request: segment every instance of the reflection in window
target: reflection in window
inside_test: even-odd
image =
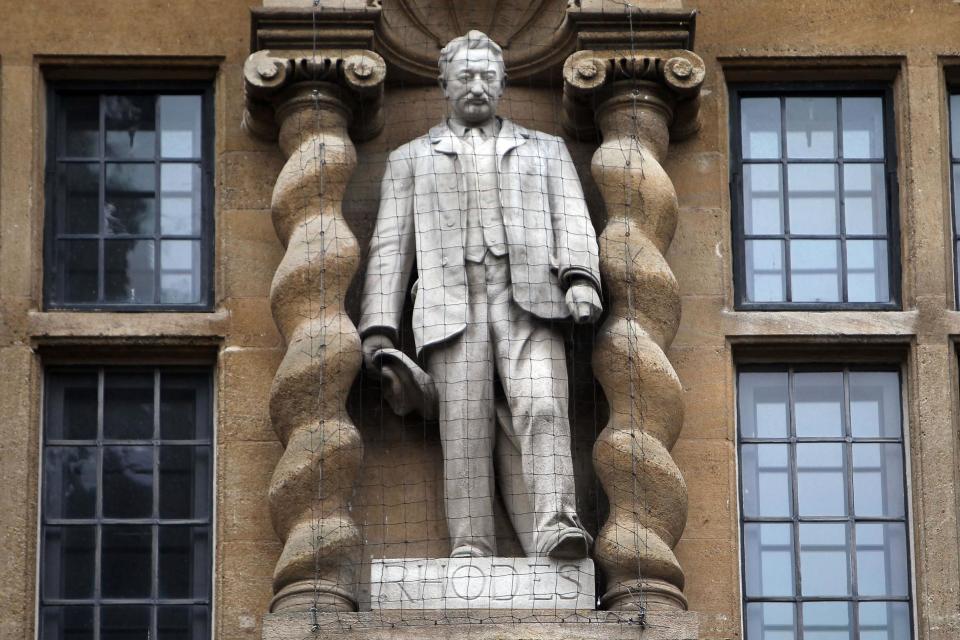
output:
[[[894,166],[884,128],[887,97],[881,93],[857,95],[804,95],[799,93],[768,96],[745,91],[737,94],[740,134],[734,146],[733,164],[740,212],[736,223],[743,239],[737,277],[738,304],[889,305],[895,302],[891,260],[895,260],[887,179]]]
[[[210,100],[208,93],[99,93],[64,90],[55,92],[52,101],[56,125],[49,152],[50,171],[55,177],[49,200],[49,230],[46,297],[49,306],[76,308],[175,306],[188,308],[209,306],[208,244],[211,237],[209,206],[205,185],[210,160],[203,148],[211,132],[205,131],[203,114]]]
[[[908,539],[899,374],[895,371],[772,369],[743,369],[738,373],[739,458],[740,462],[744,608],[746,640],[869,638],[873,640],[904,640],[911,637]]]
[[[960,93],[953,93],[949,99],[950,125],[950,139],[949,143],[950,149],[952,186],[954,237],[956,251],[954,257],[955,263],[960,264]],[[957,271],[955,280],[957,284],[957,302],[960,306],[960,271]]]
[[[127,370],[73,368],[48,371],[45,388],[44,449],[42,500],[40,640],[128,638],[174,638],[186,640],[210,639],[212,455],[211,381],[208,372],[172,368]]]

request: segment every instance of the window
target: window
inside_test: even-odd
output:
[[[821,639],[905,640],[912,637],[908,532],[899,374],[896,370],[744,368],[738,373],[738,404],[743,566],[744,622],[746,640]]]
[[[210,638],[212,457],[211,381],[209,372],[185,369],[119,369],[63,368],[46,372],[43,461],[40,593],[40,640],[106,640],[114,638],[149,638],[159,640],[206,640]]]
[[[899,243],[895,206],[897,189],[889,93],[885,90],[776,92],[742,87],[733,91],[732,184],[734,215],[736,307],[744,309],[853,308],[884,309],[899,306]]]
[[[950,149],[952,184],[952,189],[955,247],[955,263],[960,257],[960,93],[954,93],[950,98],[949,104],[950,118]],[[960,305],[960,272],[955,272],[955,279],[958,287],[957,304]]]
[[[208,308],[211,300],[212,222],[210,92],[202,88],[156,91],[104,91],[58,86],[51,92],[47,182],[47,237],[45,267],[45,300],[48,308],[135,310],[139,308],[189,309]]]

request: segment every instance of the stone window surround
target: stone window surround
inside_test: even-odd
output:
[[[218,575],[220,569],[218,523],[218,402],[219,368],[217,364],[217,340],[201,337],[152,340],[153,344],[145,344],[142,338],[122,337],[118,335],[96,340],[85,340],[72,337],[64,341],[56,339],[41,339],[35,346],[35,376],[31,388],[32,406],[43,407],[46,402],[45,380],[48,371],[88,370],[101,372],[113,369],[128,370],[202,372],[208,376],[209,386],[207,417],[209,424],[209,474],[208,553],[208,566],[207,629],[212,635],[217,627]],[[37,546],[33,555],[35,566],[34,586],[35,628],[38,634],[41,623],[41,587],[42,565],[43,487],[45,446],[45,411],[41,408],[36,414],[39,422],[36,446],[36,504]],[[189,315],[166,313],[164,317],[194,317]],[[84,314],[64,313],[65,318]],[[35,314],[40,317],[54,314]]]
[[[739,575],[737,585],[740,592],[741,614],[741,635],[747,640],[747,599],[745,595],[745,568],[743,526],[741,447],[739,407],[739,374],[743,372],[774,371],[792,372],[817,371],[896,371],[899,377],[900,407],[900,425],[904,481],[903,485],[905,508],[903,519],[906,531],[907,595],[911,637],[919,637],[919,596],[917,576],[921,563],[916,546],[918,533],[914,512],[915,481],[912,458],[920,455],[911,445],[911,421],[915,419],[911,388],[916,384],[914,367],[910,367],[911,349],[909,345],[898,340],[884,344],[857,344],[844,341],[829,343],[818,341],[814,344],[803,338],[789,343],[779,339],[771,340],[762,338],[751,340],[734,339],[731,344],[732,350],[733,400],[730,431],[735,443],[735,476],[738,558]],[[796,476],[790,478],[792,495],[796,490]],[[800,594],[795,594],[797,602],[804,601]],[[788,399],[791,416],[793,399]],[[955,345],[954,361],[958,353]],[[852,477],[846,481],[852,483]]]
[[[899,132],[895,116],[898,97],[896,88],[887,68],[881,66],[863,73],[842,67],[812,70],[804,68],[801,60],[797,68],[771,78],[767,70],[757,71],[738,60],[738,65],[728,71],[726,79],[728,83],[730,192],[733,252],[732,298],[737,311],[798,311],[802,310],[869,311],[897,311],[903,308],[904,293],[902,289],[900,212],[902,199],[899,192],[900,160],[898,152]],[[887,268],[889,302],[753,302],[746,299],[745,246],[741,185],[744,161],[740,147],[740,98],[745,97],[853,97],[865,93],[883,98],[884,153],[883,163],[886,176],[887,206],[886,217]],[[838,267],[843,284],[841,292],[846,291],[845,259]],[[782,265],[788,285],[790,280],[789,263]],[[785,192],[780,196],[785,200],[789,195]],[[838,126],[837,135],[842,133]]]

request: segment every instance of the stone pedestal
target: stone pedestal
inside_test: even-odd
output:
[[[555,612],[512,610],[489,610],[454,612],[437,611],[409,612],[404,611],[320,614],[314,618],[310,613],[290,613],[270,614],[264,617],[263,640],[309,640],[313,638],[335,638],[342,640],[496,640],[697,640],[699,633],[698,617],[695,613],[677,611],[648,614],[644,617],[626,612],[605,612],[583,611]]]
[[[593,609],[595,605],[594,566],[591,560],[556,560],[549,558],[484,558],[391,559],[374,560],[371,569],[371,605],[373,610],[442,610],[448,612],[459,609]]]

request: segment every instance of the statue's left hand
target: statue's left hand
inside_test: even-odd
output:
[[[575,322],[579,324],[596,322],[602,312],[602,305],[599,295],[593,285],[580,281],[575,281],[566,291],[565,301]]]

